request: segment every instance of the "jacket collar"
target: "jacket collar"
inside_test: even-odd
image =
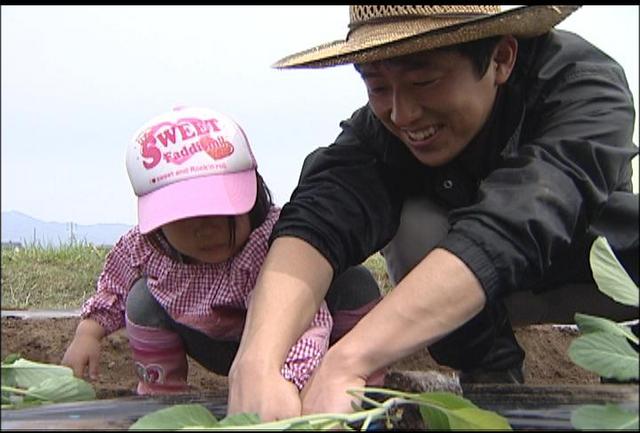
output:
[[[507,83],[499,89],[494,106],[489,118],[481,130],[452,164],[456,165],[476,179],[481,179],[485,177],[496,167],[503,151],[508,143],[517,142],[524,111],[524,102],[517,87],[511,85]]]

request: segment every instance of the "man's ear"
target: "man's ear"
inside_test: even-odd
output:
[[[518,42],[512,35],[506,35],[499,41],[494,50],[492,61],[495,68],[495,84],[500,85],[504,83],[509,79],[516,61],[518,48]]]

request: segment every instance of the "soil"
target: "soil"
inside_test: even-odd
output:
[[[555,327],[548,324],[516,328],[516,337],[526,353],[525,366],[525,380],[527,384],[532,385],[593,384],[599,383],[599,377],[575,365],[568,357],[567,352],[569,344],[577,335],[577,330],[565,327]],[[1,317],[1,356],[3,360],[9,353],[19,353],[25,358],[33,361],[58,364],[73,336],[79,320],[77,317],[53,318],[35,318]],[[133,395],[137,384],[127,337],[123,329],[103,338],[100,366],[100,378],[93,383],[98,399],[105,399]],[[195,392],[204,392],[225,397],[227,393],[226,377],[209,372],[190,358],[188,380]],[[392,370],[415,370],[424,371],[433,370],[451,375],[452,370],[436,364],[425,349],[402,360],[391,366]]]

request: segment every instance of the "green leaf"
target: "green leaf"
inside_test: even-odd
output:
[[[454,410],[449,417],[451,430],[512,430],[511,426],[505,418],[494,412],[481,409],[470,408]]]
[[[96,395],[92,385],[81,379],[71,376],[61,376],[59,377],[51,377],[43,381],[39,384],[28,388],[25,398],[25,402],[36,400],[41,400],[58,403],[76,401],[94,400]]]
[[[638,344],[638,337],[634,335],[630,328],[630,327],[620,324],[608,319],[590,315],[580,313],[576,313],[574,317],[577,324],[581,332],[585,334],[597,332],[604,332],[624,337],[637,344]]]
[[[412,396],[410,399],[420,405],[420,411],[424,421],[432,430],[480,429],[503,430],[512,430],[506,419],[497,413],[481,409],[469,400],[452,393],[442,392],[429,392]]]
[[[449,409],[478,408],[473,402],[465,398],[452,393],[444,392],[426,392],[424,393],[416,394],[410,397],[411,400],[418,402],[424,402]]]
[[[603,332],[596,332],[581,336],[573,340],[569,346],[568,355],[573,362],[581,367],[605,377],[623,380],[638,378],[639,360],[638,352],[633,349],[624,337]]]
[[[639,306],[639,290],[615,256],[606,238],[599,236],[593,243],[590,252],[590,264],[593,276],[600,291],[601,291],[616,301],[626,305]]]
[[[278,430],[292,430],[296,431],[301,430],[323,430],[325,425],[335,425],[335,421],[331,420],[328,420],[324,422],[326,424],[320,423],[313,424],[308,421],[303,422],[299,423],[294,423],[286,427],[278,428]]]
[[[139,419],[128,428],[131,430],[141,430],[145,429],[158,430],[175,430],[188,427],[205,428],[217,427],[220,424],[207,408],[199,404],[179,404],[153,412],[144,416]]]
[[[73,371],[69,368],[65,366],[41,363],[21,358],[10,364],[2,364],[2,385],[13,386],[23,388],[28,388],[38,385],[49,378],[64,376],[73,376]]]
[[[270,422],[261,422],[256,414],[240,414],[225,418],[219,422],[202,405],[177,405],[145,415],[129,428],[133,430],[152,429],[174,430],[179,429],[214,429],[237,430],[243,428],[263,430],[322,430],[338,428],[352,430],[354,423],[367,424],[384,416],[387,411],[399,404],[415,403],[431,409],[430,414],[441,421],[456,428],[495,429],[511,429],[505,418],[495,413],[479,409],[470,401],[451,393],[443,392],[433,392],[421,394],[407,393],[381,388],[364,388],[359,391],[368,391],[382,392],[394,398],[377,407],[351,414],[313,414]],[[184,413],[186,408],[192,413]]]
[[[241,413],[228,416],[219,421],[220,427],[239,426],[246,426],[251,425],[258,424],[262,422],[259,417],[257,413]]]
[[[421,405],[419,409],[423,420],[425,424],[429,430],[450,430],[450,425],[449,418],[442,408],[425,405]]]
[[[637,431],[639,427],[639,418],[638,411],[629,411],[612,404],[603,405],[583,405],[572,412],[571,417],[571,423],[573,427],[579,430],[632,430]]]
[[[21,354],[19,353],[9,353],[2,362],[3,365],[8,365],[12,364],[19,359],[22,358]]]
[[[420,405],[420,412],[425,422],[430,429],[439,430],[443,429],[448,430],[450,425],[448,416],[443,410],[452,410],[473,407],[477,407],[470,401],[464,398],[451,393],[443,392],[426,392],[417,394],[406,394],[402,396],[407,399],[415,402]]]
[[[15,376],[12,374],[10,374],[9,370],[5,370],[4,367],[1,371],[0,376],[0,382],[2,386],[16,387],[17,385],[15,382]]]
[[[420,406],[420,412],[426,425],[432,430],[512,430],[507,420],[497,413],[477,408],[463,408],[451,410],[451,409]]]

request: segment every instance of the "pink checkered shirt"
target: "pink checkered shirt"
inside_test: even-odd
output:
[[[141,235],[137,225],[122,236],[107,256],[103,270],[98,280],[96,293],[83,304],[81,317],[96,320],[108,334],[125,327],[125,308],[128,292],[136,280],[146,275],[149,291],[173,319],[202,332],[215,339],[228,340],[239,340],[243,329],[246,312],[257,277],[267,252],[269,236],[281,210],[274,206],[270,210],[264,223],[253,231],[243,249],[233,257],[224,262],[216,264],[184,264],[162,237],[158,236],[153,244],[148,236]],[[307,330],[289,352],[282,369],[282,375],[301,390],[327,350],[333,320],[324,301]]]

